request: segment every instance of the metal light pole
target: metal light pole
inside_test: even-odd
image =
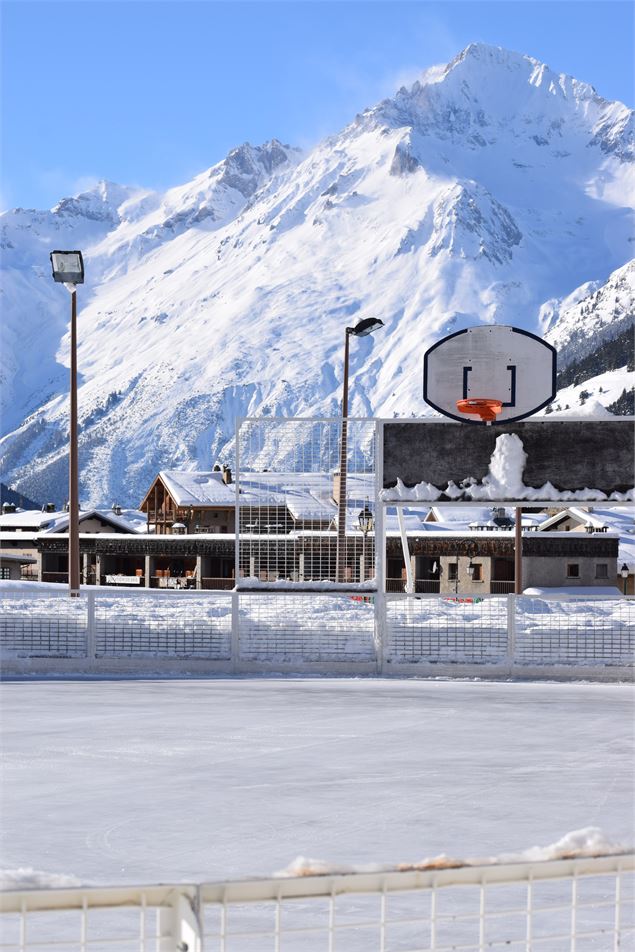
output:
[[[343,383],[342,416],[340,448],[339,489],[337,527],[336,558],[336,581],[345,582],[346,544],[346,490],[348,395],[349,363],[349,340],[351,336],[361,337],[369,335],[383,325],[383,320],[372,318],[368,318],[361,321],[354,327],[346,327],[345,332],[344,366]]]
[[[81,251],[53,251],[50,256],[54,280],[59,283],[63,283],[71,295],[70,383],[70,429],[69,464],[69,540],[68,563],[69,597],[79,597],[80,593],[79,513],[77,401],[77,318],[76,285],[84,282],[84,266]]]

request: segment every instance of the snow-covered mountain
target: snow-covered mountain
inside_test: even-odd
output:
[[[530,57],[474,43],[447,65],[426,71],[414,85],[358,115],[347,127],[305,154],[273,140],[257,148],[245,144],[191,182],[162,194],[105,183],[46,212],[16,210],[3,215],[3,433],[0,468],[6,482],[37,498],[64,499],[66,491],[68,296],[51,281],[47,255],[54,246],[83,249],[88,283],[79,291],[80,451],[82,502],[98,504],[138,502],[159,467],[207,467],[219,457],[230,460],[236,414],[314,415],[338,412],[344,326],[367,316],[381,317],[387,327],[378,335],[353,341],[351,353],[351,413],[417,416],[427,411],[422,399],[421,357],[432,340],[473,323],[497,321],[546,332],[572,361],[582,356],[586,311],[578,311],[590,292],[607,300],[592,318],[604,328],[621,326],[632,312],[632,271],[622,267],[633,257],[634,114],[622,104],[603,100],[591,86],[555,72]],[[610,295],[619,297],[620,312],[609,314]]]

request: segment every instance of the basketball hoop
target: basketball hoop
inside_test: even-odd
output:
[[[486,398],[469,398],[456,401],[457,410],[462,413],[479,415],[482,422],[490,426],[502,409],[502,401],[496,399]]]

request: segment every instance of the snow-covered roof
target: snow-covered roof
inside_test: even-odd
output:
[[[286,506],[296,519],[327,521],[334,515],[335,507],[333,500],[333,474],[326,472],[313,473],[301,472],[242,472],[240,478],[240,506]],[[226,484],[220,471],[189,471],[171,470],[159,472],[160,478],[178,507],[234,507],[236,499],[236,483]],[[347,496],[349,501],[358,500],[361,508],[365,499],[374,496],[374,473],[349,473],[347,477]]]
[[[0,561],[5,562],[9,562],[21,564],[33,564],[37,562],[37,559],[29,556],[16,554],[0,553]]]
[[[15,531],[23,528],[29,531],[37,531],[41,529],[43,524],[50,521],[55,516],[61,513],[47,513],[40,510],[17,510],[16,512],[8,513],[3,513],[0,517],[0,530],[11,531]]]
[[[509,525],[515,522],[515,509],[492,506],[483,507],[462,505],[458,506],[441,505],[431,507],[425,525],[426,531],[438,525],[453,529],[462,528],[469,530],[474,529],[478,526],[485,526],[494,530],[502,528],[496,520],[498,513],[502,510],[501,514]],[[521,523],[523,527],[533,526],[539,523],[544,516],[537,514],[522,513]]]
[[[65,531],[68,527],[69,515],[67,511],[45,512],[41,510],[20,510],[13,513],[3,514],[0,518],[0,531],[8,531],[49,532],[53,533]],[[80,524],[88,519],[96,518],[126,532],[146,531],[146,515],[137,510],[123,510],[120,516],[109,510],[89,509],[91,510],[80,510]]]
[[[82,524],[92,519],[97,519],[123,531],[129,533],[139,533],[139,525],[131,523],[122,516],[118,516],[110,511],[93,509],[86,511],[80,511],[79,520],[80,530]],[[69,515],[67,511],[62,513],[48,514],[51,521],[47,524],[42,526],[42,530],[48,533],[57,533],[64,532],[68,529],[69,521]],[[145,529],[145,521],[142,529]]]
[[[227,485],[224,481],[222,472],[212,471],[206,472],[194,471],[169,470],[171,471],[161,471],[159,475],[171,497],[178,506],[233,506],[235,502],[235,496],[236,488],[234,484]]]
[[[551,527],[555,525],[565,516],[576,519],[582,527],[589,524],[595,528],[606,528],[610,535],[619,534],[618,570],[623,563],[628,566],[630,573],[635,573],[635,507],[601,507],[593,506],[591,511],[577,507],[570,507],[544,521],[540,526],[540,531],[551,531]]]

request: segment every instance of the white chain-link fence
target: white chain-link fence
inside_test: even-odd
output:
[[[3,592],[0,598],[0,654],[5,672],[46,669],[49,662],[68,672],[114,668],[119,664],[138,671],[182,670],[175,662],[191,663],[189,671],[252,671],[277,669],[298,672],[323,669],[345,674],[373,673],[543,675],[625,677],[635,663],[635,598],[545,598],[510,595],[473,597],[429,595],[384,595],[345,591],[156,592],[113,593],[86,588],[79,599],[69,599],[62,590],[51,596],[41,592]]]

